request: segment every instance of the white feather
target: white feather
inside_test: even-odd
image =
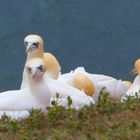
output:
[[[104,75],[98,74],[91,74],[85,71],[86,70],[82,67],[79,67],[77,68],[73,71],[69,73],[65,74],[62,74],[59,78],[58,80],[62,82],[63,80],[63,84],[65,82],[71,85],[73,85],[72,83],[74,76],[78,73],[85,74],[83,75],[87,76],[87,78],[91,80],[95,87],[95,92],[93,96],[94,100],[97,101],[98,101],[98,97],[100,92],[102,88],[106,88],[107,92],[109,92],[109,94],[110,98],[115,99],[120,99],[125,93],[128,89],[129,87],[124,84],[121,80],[118,80],[112,77]]]
[[[140,76],[138,75],[135,79],[132,85],[121,99],[121,101],[122,101],[126,100],[126,96],[131,96],[135,97],[137,92],[137,96],[140,97]]]

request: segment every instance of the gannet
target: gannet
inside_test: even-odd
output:
[[[97,100],[98,102],[98,97],[101,90],[101,89],[105,87],[107,92],[109,92],[109,97],[113,99],[119,99],[123,96],[130,86],[129,82],[118,80],[112,77],[98,74],[91,74],[85,71],[86,70],[82,67],[80,67],[76,68],[73,72],[72,70],[70,73],[63,74],[59,76],[58,81],[60,81],[68,84],[75,87],[76,84],[79,84],[75,82],[75,77],[77,77],[77,75],[85,75],[85,77],[86,77],[91,81],[94,88],[94,94],[93,92],[92,96],[96,102]],[[85,85],[87,83],[83,80],[83,84],[85,82]],[[83,88],[81,87],[80,87],[81,89]],[[84,91],[84,88],[83,89]]]
[[[31,108],[40,109],[45,113],[47,113],[47,107],[50,106],[50,102],[51,98],[50,92],[47,85],[44,81],[44,76],[46,69],[45,62],[40,59],[34,59],[36,60],[31,60],[26,63],[25,70],[26,70],[29,82],[28,83],[28,88],[27,88],[20,90],[13,90],[0,93],[0,117],[4,114],[8,115],[9,116],[13,119],[18,119],[23,118],[29,115],[28,110],[33,109]]]
[[[139,96],[140,98],[140,59],[139,59],[135,61],[135,74],[137,74],[136,78],[134,80],[132,85],[121,99],[122,101],[127,99],[126,96],[131,96],[135,97],[137,93],[138,98]]]
[[[36,35],[29,35],[25,37],[24,42],[26,49],[27,57],[26,62],[33,58],[43,58],[47,66],[47,71],[46,71],[49,76],[55,79],[57,79],[59,75],[61,68],[58,61],[57,60],[51,53],[44,53],[44,44],[43,40],[40,36]],[[26,87],[27,87],[27,74],[24,68],[22,79],[21,88],[22,89]]]

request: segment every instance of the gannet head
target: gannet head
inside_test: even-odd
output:
[[[42,60],[44,59],[38,58],[34,58],[30,60],[26,63],[25,68],[27,72],[29,79],[36,80],[42,79],[41,78],[45,72],[46,70],[46,66],[44,61]]]
[[[140,75],[140,59],[139,59],[135,61],[135,68],[138,74]]]
[[[94,84],[85,74],[81,73],[77,73],[73,75],[75,76],[72,77],[72,85],[76,88],[80,90],[83,90],[88,96],[92,96],[94,94],[95,90],[95,85]]]
[[[27,36],[26,36],[24,40],[24,44],[26,48],[26,52],[29,53],[30,53],[36,50],[40,50],[43,51],[43,39],[38,35],[29,35]]]

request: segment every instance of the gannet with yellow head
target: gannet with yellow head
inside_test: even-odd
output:
[[[46,63],[47,69],[46,73],[51,77],[55,79],[57,79],[60,73],[61,69],[61,68],[56,58],[50,53],[44,53],[44,42],[42,38],[40,36],[36,35],[29,35],[27,36],[26,36],[24,40],[24,44],[26,48],[27,57],[26,62],[33,58],[40,58],[44,59],[45,63]],[[23,76],[22,80],[21,89],[25,88],[27,85],[27,75],[25,69],[23,72]]]
[[[137,74],[136,78],[134,80],[132,85],[131,86],[122,98],[121,100],[124,101],[122,100],[126,100],[126,96],[131,96],[135,97],[136,96],[136,92],[139,97],[140,95],[140,59],[136,60],[135,63],[134,74]]]
[[[36,58],[28,61],[25,66],[25,69],[27,73],[28,79],[28,88],[25,88],[21,90],[13,90],[0,93],[0,118],[4,113],[7,115],[13,118],[14,119],[18,119],[26,117],[29,115],[28,110],[33,109],[31,108],[40,109],[45,113],[47,113],[47,107],[50,106],[51,95],[48,87],[45,81],[44,76],[46,70],[46,66],[45,62],[41,59],[40,58]]]

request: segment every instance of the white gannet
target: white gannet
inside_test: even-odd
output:
[[[118,80],[109,76],[102,75],[98,74],[93,74],[87,73],[83,67],[79,67],[69,73],[63,74],[59,76],[58,81],[60,81],[68,84],[73,86],[77,88],[79,86],[77,80],[77,76],[79,75],[83,75],[88,78],[88,80],[92,82],[93,92],[91,95],[94,99],[96,101],[98,101],[98,97],[101,90],[101,89],[105,87],[107,92],[109,92],[109,97],[113,99],[119,99],[123,96],[130,86],[131,85],[128,81],[124,81]],[[83,77],[83,79],[79,79],[84,81],[81,81],[83,85],[81,87],[79,88],[82,89],[82,87],[83,86],[83,90],[85,90],[83,84],[84,85],[84,82],[86,85],[86,81]]]
[[[29,35],[25,37],[24,42],[26,48],[27,56],[26,62],[33,58],[43,58],[47,66],[47,71],[46,71],[49,76],[55,79],[57,79],[59,75],[61,68],[56,58],[50,53],[44,53],[44,44],[43,40],[40,36],[36,35]],[[27,74],[24,68],[23,74],[21,86],[21,89],[25,88],[26,86],[27,88]]]
[[[47,107],[50,106],[50,98],[51,100],[50,92],[44,78],[44,74],[46,70],[46,67],[44,61],[41,60],[43,59],[35,59],[28,61],[26,64],[25,69],[27,72],[29,82],[28,83],[28,88],[27,88],[20,90],[16,90],[8,91],[0,93],[0,117],[4,114],[8,115],[9,116],[13,119],[18,119],[23,118],[29,115],[28,110],[33,109],[31,108],[40,109],[45,113],[47,113]]]
[[[136,96],[136,92],[138,97],[140,96],[140,59],[139,59],[137,60],[136,60],[135,64],[135,68],[134,73],[137,74],[136,78],[134,80],[132,85],[121,99],[122,101],[126,99],[126,96],[131,96],[135,97]]]

